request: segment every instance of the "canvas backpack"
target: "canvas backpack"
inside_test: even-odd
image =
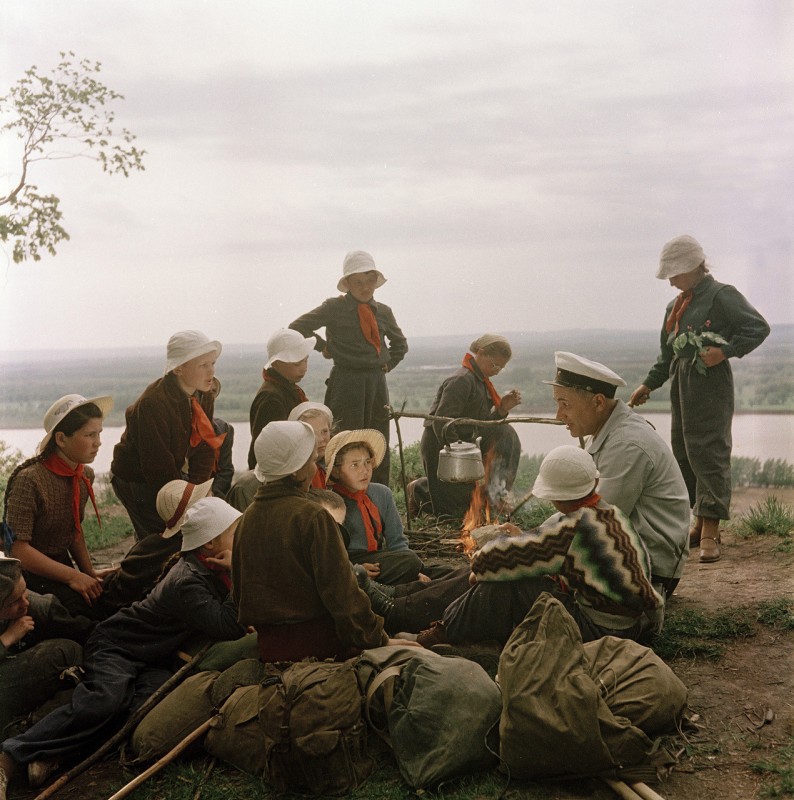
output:
[[[464,658],[442,656],[429,650],[391,646],[367,650],[362,653],[356,667],[362,687],[366,690],[366,709],[368,721],[392,748],[402,777],[413,788],[435,788],[445,780],[492,767],[496,764],[496,729],[502,706],[501,694],[497,686],[480,665]]]
[[[367,727],[362,715],[363,701],[354,669],[355,658],[344,662],[316,661],[295,662],[282,671],[271,665],[266,666],[266,675],[259,687],[259,719],[264,755],[264,777],[277,790],[309,793],[317,795],[343,794],[362,784],[374,769],[374,762],[367,752]]]
[[[647,771],[656,748],[650,737],[664,729],[673,730],[686,702],[686,687],[656,655],[636,642],[609,636],[583,646],[578,627],[559,601],[544,592],[512,635],[500,657],[499,678],[504,698],[500,727],[500,757],[513,776],[525,778],[612,775],[629,778],[628,768],[636,767],[635,781],[653,778],[654,770]]]

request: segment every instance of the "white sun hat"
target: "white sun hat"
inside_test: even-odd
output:
[[[113,399],[109,396],[101,396],[90,398],[86,398],[78,394],[69,394],[60,398],[53,403],[45,414],[43,424],[46,434],[39,444],[36,453],[42,453],[51,439],[55,429],[73,410],[92,403],[98,407],[103,419],[113,408]]]
[[[202,332],[194,330],[185,330],[173,334],[168,341],[167,350],[167,360],[164,375],[191,360],[207,353],[215,352],[216,358],[220,356],[222,349],[221,343],[216,340],[211,340]]]
[[[187,510],[182,527],[182,552],[192,551],[208,543],[228,529],[232,524],[242,516],[242,512],[236,509],[220,498],[214,497],[207,497],[198,501]]]
[[[539,499],[553,501],[577,500],[587,496],[593,491],[599,474],[591,455],[584,449],[570,445],[564,445],[556,448],[548,453],[541,464],[538,475],[532,489],[532,494]]]
[[[264,426],[254,443],[254,452],[256,459],[255,475],[263,483],[278,480],[294,473],[306,464],[314,451],[316,443],[315,431],[308,423],[297,421],[273,421]]]
[[[165,538],[170,538],[180,531],[187,510],[194,504],[208,495],[211,490],[213,480],[211,479],[201,484],[194,484],[178,478],[167,483],[158,491],[156,499],[156,510],[167,526],[161,535]]]
[[[267,350],[268,360],[264,368],[270,368],[275,361],[281,361],[287,363],[296,363],[302,361],[313,351],[316,340],[314,336],[305,338],[300,332],[290,329],[279,329],[269,339],[267,343]]]
[[[659,279],[667,279],[693,271],[703,264],[706,258],[703,248],[695,238],[689,235],[681,235],[671,240],[665,244],[661,252],[659,266],[656,276]]]
[[[340,292],[347,292],[349,288],[347,279],[350,275],[372,271],[376,272],[377,275],[376,288],[381,287],[387,280],[383,274],[377,268],[373,258],[368,252],[358,250],[347,253],[343,262],[343,277],[338,281],[337,288]]]
[[[323,412],[328,417],[329,425],[333,425],[333,414],[330,408],[324,404],[317,402],[309,401],[305,401],[294,407],[290,412],[288,418],[289,421],[299,421],[302,416],[306,413],[314,410]]]

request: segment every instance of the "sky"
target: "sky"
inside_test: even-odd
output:
[[[406,336],[604,328],[629,331],[657,329],[674,289],[654,276],[663,243],[686,232],[701,241],[716,279],[736,285],[772,324],[794,323],[794,4],[786,0],[668,0],[664,2],[488,0],[370,2],[331,0],[3,0],[0,4],[0,96],[32,65],[48,73],[64,49],[102,64],[100,79],[125,97],[114,106],[118,124],[135,133],[147,169],[128,178],[109,177],[85,157],[38,163],[29,178],[41,191],[58,195],[71,241],[60,243],[57,256],[16,265],[0,251],[0,350],[161,346],[179,329],[198,329],[226,343],[263,343],[279,328],[334,294],[346,251],[368,250],[388,280],[375,297],[391,307]],[[0,193],[19,177],[18,142],[0,137]]]

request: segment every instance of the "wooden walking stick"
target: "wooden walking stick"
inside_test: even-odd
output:
[[[408,496],[407,485],[403,447],[401,432],[399,424],[399,417],[402,412],[402,408],[400,413],[395,413],[390,406],[386,406],[395,423],[395,428],[397,436],[401,470],[401,479],[406,505],[406,528],[410,530],[412,527],[412,518]],[[403,410],[405,404],[403,403]]]
[[[213,721],[219,715],[214,715],[189,734],[165,755],[143,772],[110,797],[109,800],[121,800],[165,766],[177,758],[188,746],[206,733]]]
[[[138,722],[177,685],[201,660],[211,645],[209,642],[187,663],[183,666],[157,690],[136,710],[129,717],[121,729],[89,756],[74,767],[62,775],[46,789],[33,800],[45,800],[53,795],[73,779],[85,771],[109,752],[126,737]]]

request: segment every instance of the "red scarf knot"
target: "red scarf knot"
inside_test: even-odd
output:
[[[367,539],[367,549],[369,553],[379,550],[383,534],[383,526],[379,510],[373,501],[367,496],[366,490],[352,491],[340,483],[335,483],[332,489],[341,495],[356,502],[363,522]]]
[[[373,309],[368,303],[358,303],[358,314],[360,327],[363,335],[367,342],[371,344],[379,356],[381,351],[381,339],[377,323]]]
[[[690,303],[694,294],[691,288],[678,295],[668,316],[665,325],[666,333],[678,335],[680,319]]]
[[[501,403],[501,398],[492,383],[488,378],[484,377],[480,370],[476,366],[473,355],[467,352],[462,361],[462,366],[470,371],[483,381],[493,404],[494,408],[498,410]]]
[[[219,456],[221,446],[226,437],[226,432],[217,435],[211,421],[195,396],[190,396],[191,408],[191,433],[189,442],[192,447],[196,447],[203,441],[207,443],[212,449],[215,455],[215,466],[217,467]]]
[[[55,452],[42,461],[44,467],[55,475],[72,478],[72,512],[75,528],[81,537],[83,534],[80,517],[80,481],[84,482],[90,499],[94,508],[97,519],[101,528],[101,521],[94,494],[92,485],[84,473],[84,464],[79,464],[73,468]]]

